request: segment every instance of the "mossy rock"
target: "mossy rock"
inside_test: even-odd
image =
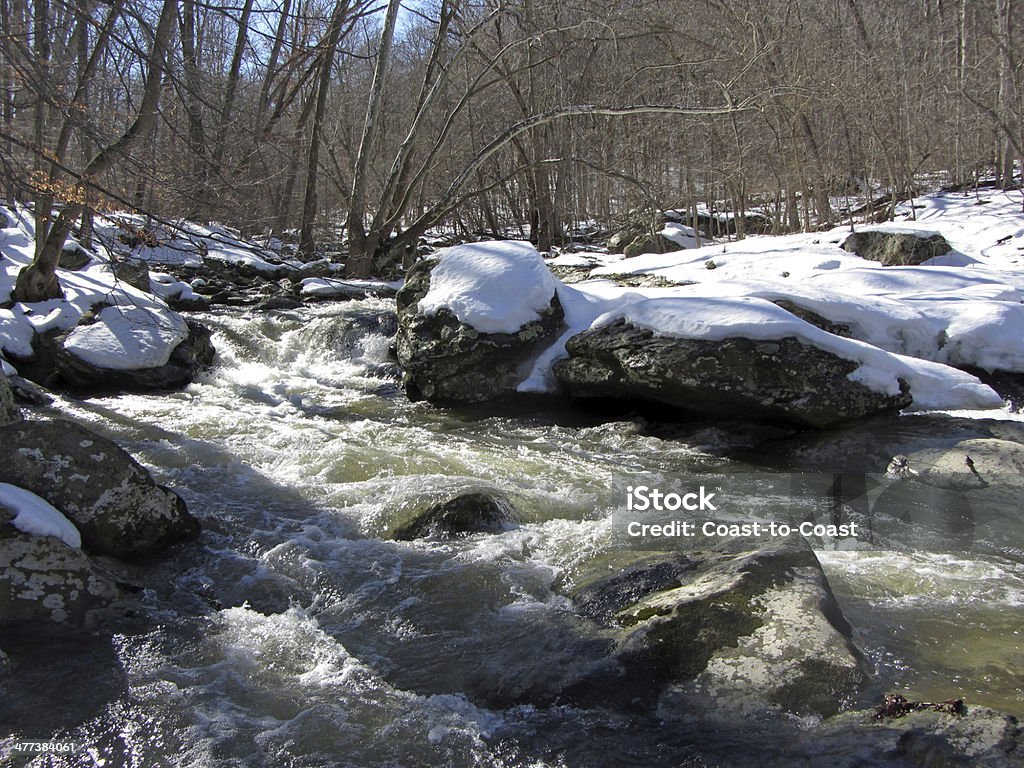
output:
[[[852,698],[866,681],[862,658],[851,639],[852,630],[842,614],[813,552],[802,539],[770,542],[755,550],[736,553],[723,546],[713,551],[650,559],[615,575],[574,590],[572,597],[577,611],[608,628],[617,636],[615,658],[619,671],[579,682],[565,693],[568,698],[587,704],[618,695],[652,704],[657,699],[699,701],[734,712],[777,707],[799,713],[832,714]]]

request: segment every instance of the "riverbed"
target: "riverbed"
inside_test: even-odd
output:
[[[391,302],[369,299],[277,312],[219,311],[196,317],[215,331],[216,366],[183,392],[58,401],[64,414],[117,441],[184,498],[203,526],[202,537],[145,566],[115,569],[135,592],[136,614],[98,634],[60,637],[13,636],[2,645],[20,663],[0,712],[22,737],[69,738],[89,745],[91,752],[53,760],[53,765],[212,766],[418,766],[752,765],[784,755],[793,739],[815,727],[815,719],[771,712],[761,721],[708,728],[682,712],[630,713],[565,705],[497,704],[492,691],[517,690],[587,656],[564,588],[617,543],[615,525],[629,484],[721,484],[721,478],[766,470],[747,453],[728,450],[745,436],[707,423],[667,428],[648,419],[533,407],[498,413],[452,411],[406,400],[389,356]],[[1024,715],[1024,561],[1018,549],[994,544],[967,552],[819,550],[819,558],[878,683],[875,687],[928,701],[962,696],[968,703]],[[513,502],[519,521],[499,533],[397,543],[379,538],[395,508],[468,488],[500,491]]]

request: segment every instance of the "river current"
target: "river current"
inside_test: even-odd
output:
[[[134,586],[138,615],[95,635],[8,638],[3,648],[22,662],[0,705],[0,716],[23,738],[70,738],[90,746],[75,757],[36,758],[30,765],[185,766],[605,766],[755,765],[816,724],[808,718],[766,713],[765,720],[710,729],[681,712],[639,714],[565,706],[495,705],[479,691],[514,691],[584,657],[563,586],[608,549],[613,518],[632,479],[671,483],[750,467],[720,457],[717,429],[709,425],[668,433],[636,420],[612,420],[568,412],[464,413],[407,402],[388,357],[390,328],[377,317],[394,307],[389,301],[371,299],[274,313],[217,312],[198,317],[215,331],[216,366],[181,393],[60,401],[65,414],[118,441],[186,501],[203,526],[201,538],[144,567],[119,569],[118,577]],[[1024,566],[1019,558],[996,551],[972,555],[822,550],[818,557],[882,687],[932,701],[956,697],[1024,715]],[[499,489],[513,501],[522,522],[501,532],[445,541],[393,542],[380,539],[390,511],[423,498],[465,488]]]

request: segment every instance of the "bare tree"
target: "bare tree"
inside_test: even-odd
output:
[[[74,182],[73,193],[68,196],[58,216],[48,228],[37,229],[37,251],[35,259],[19,273],[12,296],[13,301],[33,302],[53,298],[63,298],[63,292],[57,280],[56,270],[65,241],[85,207],[85,189],[149,134],[157,120],[162,78],[165,72],[169,45],[173,34],[176,17],[176,2],[165,0],[153,37],[147,61],[143,95],[135,119],[121,137],[95,154]]]

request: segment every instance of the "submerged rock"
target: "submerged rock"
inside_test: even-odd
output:
[[[663,706],[684,706],[694,700],[723,712],[751,712],[774,706],[796,713],[833,714],[857,692],[866,680],[861,657],[851,640],[851,632],[813,552],[803,540],[769,544],[757,550],[743,553],[711,552],[700,558],[668,560],[669,568],[657,563],[626,574],[626,581],[655,589],[617,611],[603,623],[617,630],[618,637],[615,655],[621,671],[613,678],[601,681],[595,690],[589,681],[570,690],[570,698],[598,696],[610,685],[631,697],[662,694]],[[578,592],[574,600],[585,607],[588,596],[624,578],[617,576]],[[635,594],[619,592],[632,600]]]
[[[796,470],[825,484],[838,472],[868,480],[869,494],[843,494],[845,508],[856,507],[872,525],[878,543],[936,551],[963,551],[982,541],[1013,547],[1024,547],[1024,535],[1019,526],[1020,499],[1024,496],[1024,424],[1015,421],[970,419],[928,414],[876,420],[846,426],[834,432],[807,434],[761,445],[751,460],[788,471]]]
[[[913,233],[906,233],[875,230],[853,232],[841,243],[841,248],[866,259],[878,262],[885,266],[915,266],[934,258],[950,252],[952,248],[942,235],[936,234],[925,236]]]
[[[5,460],[0,466],[0,480],[33,492],[50,503],[77,526],[82,536],[83,547],[92,554],[112,556],[124,560],[136,560],[198,533],[199,525],[177,494],[155,483],[150,474],[127,453],[111,441],[72,422],[60,420],[19,422],[0,428],[0,441],[5,447]]]
[[[896,396],[879,393],[848,377],[859,365],[793,338],[765,341],[734,337],[720,341],[692,340],[661,336],[621,319],[604,327],[576,335],[566,343],[568,358],[555,364],[554,373],[564,390],[572,397],[634,399],[662,402],[691,413],[752,421],[769,421],[821,428],[879,413],[896,412],[913,402],[906,384]]]
[[[526,323],[513,333],[484,333],[460,321],[445,307],[429,315],[419,311],[419,303],[430,290],[431,270],[439,263],[435,260],[424,260],[414,266],[397,296],[398,315],[397,354],[404,371],[404,386],[410,399],[423,399],[440,403],[480,403],[512,396],[527,373],[525,369],[540,349],[554,341],[562,325],[563,311],[556,295],[538,320]]]
[[[451,537],[471,533],[500,531],[504,524],[515,518],[514,509],[508,500],[497,495],[483,492],[468,492],[429,506],[409,510],[392,523],[384,537],[396,540],[409,540],[428,537]]]
[[[18,531],[6,520],[0,519],[0,625],[7,626],[28,622],[42,622],[84,626],[92,625],[102,618],[120,593],[114,582],[93,564],[89,557],[54,537],[29,535]],[[0,518],[10,516],[0,512]]]

